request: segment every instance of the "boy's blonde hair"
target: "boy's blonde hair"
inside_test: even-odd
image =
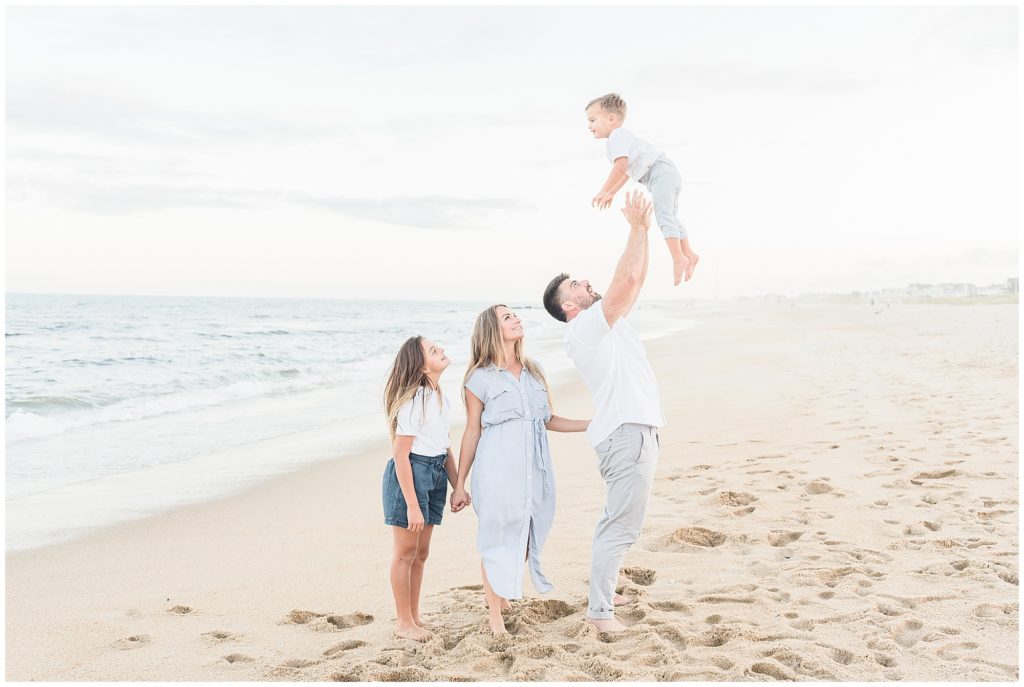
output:
[[[596,104],[597,104],[605,111],[618,115],[620,121],[624,120],[626,115],[626,104],[623,98],[617,93],[611,93],[594,99],[586,106],[585,110]]]
[[[513,361],[505,360],[500,325],[496,312],[497,307],[507,307],[501,303],[487,308],[479,314],[475,323],[471,339],[470,363],[464,378],[462,394],[464,405],[466,401],[465,383],[476,369],[493,364],[509,366]],[[523,354],[523,338],[514,342],[513,351],[516,361],[524,367],[547,388],[547,384],[543,374],[537,365]]]

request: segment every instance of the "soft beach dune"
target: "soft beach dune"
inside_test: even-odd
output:
[[[66,544],[7,555],[7,679],[20,680],[1017,680],[1018,672],[1017,305],[902,305],[889,308],[799,303],[693,307],[699,327],[647,343],[670,424],[661,432],[662,452],[642,538],[627,557],[621,585],[639,599],[620,614],[631,629],[615,636],[599,633],[584,622],[591,534],[604,500],[594,455],[581,435],[550,435],[558,489],[558,510],[543,562],[556,591],[515,602],[506,620],[512,636],[496,639],[488,635],[476,555],[474,513],[446,514],[427,560],[423,607],[437,634],[425,645],[391,637],[394,614],[387,578],[391,539],[380,513],[380,477],[388,452],[385,445],[270,480],[236,496],[107,529]],[[590,401],[574,377],[554,390],[557,413],[588,418]]]

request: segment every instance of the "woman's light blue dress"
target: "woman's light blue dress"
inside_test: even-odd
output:
[[[472,468],[470,491],[474,508],[478,516],[478,548],[491,586],[498,595],[508,599],[522,598],[524,561],[529,546],[529,567],[534,587],[540,594],[554,589],[541,572],[539,557],[553,522],[555,510],[555,486],[545,425],[551,416],[546,387],[524,367],[518,380],[510,371],[493,365],[473,371],[465,386],[483,402],[482,429]]]

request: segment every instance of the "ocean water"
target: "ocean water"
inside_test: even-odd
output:
[[[456,395],[468,361],[469,339],[475,317],[488,303],[42,295],[8,294],[6,314],[6,401],[5,414],[7,550],[15,550],[66,540],[94,528],[149,515],[172,507],[226,495],[258,480],[319,460],[337,457],[387,438],[380,397],[386,372],[401,342],[420,333],[444,347],[453,363],[441,379],[445,392]],[[523,320],[528,354],[538,359],[553,379],[570,372],[571,365],[561,348],[562,327],[540,308],[508,303]],[[694,325],[673,307],[640,303],[630,321],[649,339]]]

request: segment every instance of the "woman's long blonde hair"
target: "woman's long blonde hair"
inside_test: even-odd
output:
[[[476,369],[492,364],[508,366],[512,361],[504,361],[504,349],[500,325],[496,311],[498,307],[508,307],[502,304],[496,304],[485,309],[477,316],[472,335],[471,342],[470,363],[464,378],[462,393],[464,405],[466,401],[466,389],[465,384]],[[523,355],[523,339],[521,338],[514,342],[514,358],[546,387],[546,380],[536,363]]]
[[[383,398],[391,439],[395,440],[397,425],[397,416],[400,409],[413,398],[421,388],[436,391],[439,405],[443,406],[440,386],[434,387],[426,373],[425,357],[423,351],[423,336],[413,336],[404,342],[399,350],[386,378]],[[425,415],[425,403],[423,409]]]

